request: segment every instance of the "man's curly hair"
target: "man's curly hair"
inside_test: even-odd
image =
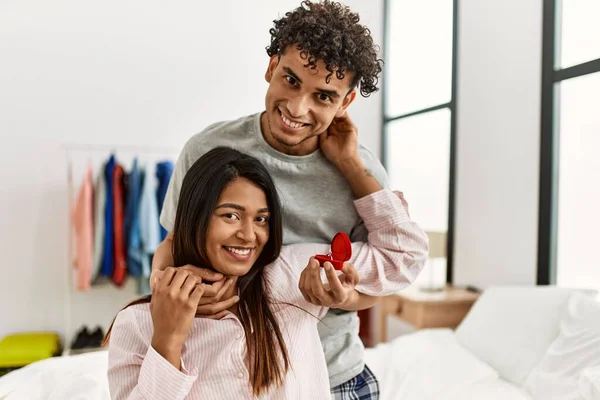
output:
[[[325,0],[320,2],[303,1],[300,6],[280,19],[274,21],[274,27],[270,29],[271,43],[266,49],[267,53],[270,57],[276,55],[281,56],[289,46],[295,45],[303,58],[307,60],[305,67],[316,69],[317,60],[323,60],[329,73],[326,78],[327,83],[335,72],[337,79],[343,79],[346,71],[353,74],[351,89],[359,85],[361,95],[367,97],[378,90],[378,76],[382,69],[382,60],[377,58],[378,47],[374,44],[369,28],[359,24],[359,15],[340,3]]]

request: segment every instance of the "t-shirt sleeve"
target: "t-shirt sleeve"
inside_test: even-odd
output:
[[[172,232],[173,230],[180,192],[185,175],[192,165],[196,161],[200,158],[204,151],[209,149],[203,149],[197,134],[185,144],[179,156],[175,166],[168,186],[160,216],[160,223],[167,232]]]
[[[378,159],[365,147],[360,147],[360,155],[367,168],[384,189],[390,189],[389,179],[386,171],[379,159]],[[352,242],[366,242],[367,240],[368,232],[362,219],[358,219],[351,231],[349,236]]]

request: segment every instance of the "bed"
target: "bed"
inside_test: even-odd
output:
[[[600,400],[600,303],[590,297],[557,288],[523,287],[501,287],[486,290],[457,329],[428,329],[405,335],[366,351],[366,361],[379,380],[381,389],[381,400],[479,400]],[[107,351],[52,358],[29,365],[0,378],[0,399],[8,400],[65,399],[109,399],[107,376]]]
[[[378,378],[381,388],[381,400],[400,399],[404,400],[484,398],[488,400],[525,399],[529,398],[515,392],[512,387],[497,380],[497,374],[493,369],[469,354],[455,343],[454,336],[451,330],[440,330],[422,331],[418,334],[407,335],[388,343],[383,344],[373,349],[367,349],[367,362]],[[107,361],[107,351],[100,351],[91,353],[47,359],[30,365],[10,373],[0,379],[0,399],[6,400],[37,399],[48,399],[52,400],[75,399],[95,400],[110,399],[106,375]],[[464,397],[461,393],[477,384],[480,384],[480,397]],[[489,381],[496,385],[494,397],[489,396]]]
[[[407,335],[388,343],[383,344],[373,349],[367,349],[367,362],[378,378],[381,388],[381,400],[400,399],[404,400],[445,399],[484,399],[488,400],[525,399],[529,398],[498,378],[498,374],[491,368],[468,353],[457,344],[451,330],[440,330],[422,331],[417,334]],[[107,361],[107,351],[52,358],[38,362],[12,372],[0,379],[0,399],[10,400],[31,399],[80,399],[93,400],[110,399],[106,375]],[[465,392],[471,393],[471,397],[465,397]],[[493,384],[493,391],[489,390]]]

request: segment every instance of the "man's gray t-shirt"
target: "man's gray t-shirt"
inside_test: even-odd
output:
[[[161,225],[170,233],[173,229],[180,190],[185,173],[197,159],[214,147],[227,146],[251,155],[260,160],[270,173],[277,187],[283,209],[283,244],[302,243],[330,243],[335,234],[341,231],[348,233],[353,241],[365,241],[367,232],[353,204],[355,198],[347,182],[334,165],[327,161],[322,152],[318,150],[306,156],[293,156],[281,153],[274,149],[265,141],[260,128],[260,112],[237,120],[216,123],[195,135],[186,143],[176,164],[166,195],[160,218]],[[357,313],[331,309],[326,315],[318,327],[328,367],[330,383],[333,388],[360,374],[364,367],[364,347],[358,335],[359,323]],[[384,187],[388,186],[387,175],[379,160],[364,146],[359,145],[359,155],[374,176]]]

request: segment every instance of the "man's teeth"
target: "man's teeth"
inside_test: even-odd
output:
[[[230,247],[226,247],[227,250],[234,253],[241,255],[247,255],[250,253],[251,249],[242,249]]]
[[[287,125],[292,128],[299,128],[303,126],[305,124],[301,123],[293,122],[288,119],[282,114],[282,119],[286,125]]]

